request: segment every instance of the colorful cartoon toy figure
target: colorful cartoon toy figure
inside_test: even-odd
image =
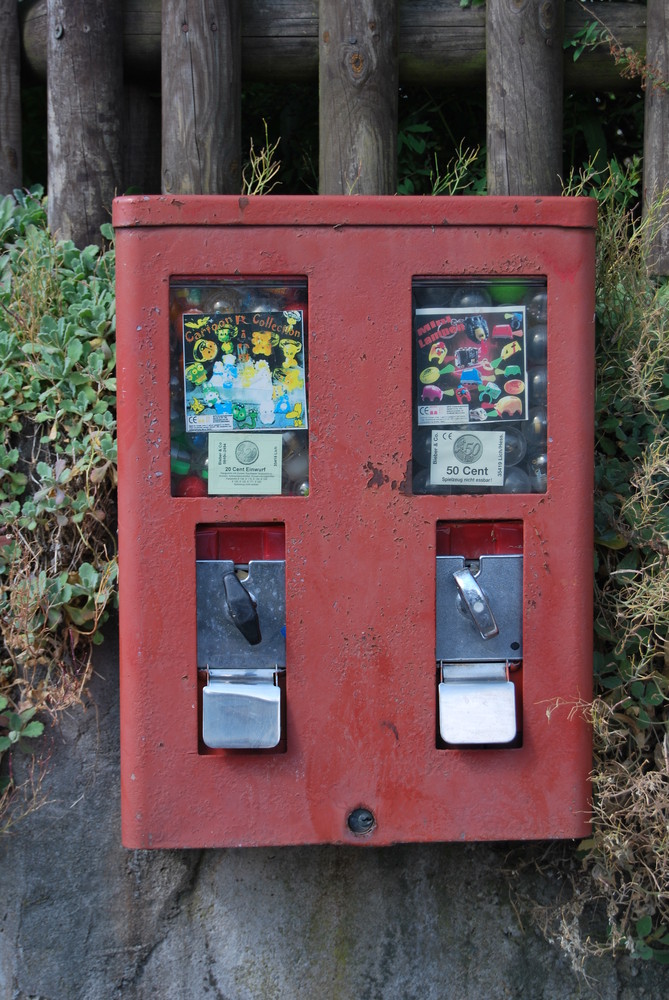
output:
[[[198,339],[193,346],[193,359],[196,361],[212,361],[218,354],[218,345],[213,341],[205,339]]]
[[[275,421],[275,413],[273,408],[271,402],[265,402],[260,404],[259,413],[260,420],[263,425],[272,425]]]
[[[458,348],[455,352],[455,368],[463,368],[474,365],[479,361],[479,349],[475,347],[466,347],[464,348]]]
[[[189,403],[189,407],[196,415],[202,413],[205,408],[205,406],[201,400],[194,396]]]
[[[290,407],[290,403],[287,394],[281,394],[279,398],[275,407],[275,412],[279,414],[286,414]]]
[[[209,381],[210,386],[224,388],[230,388],[237,377],[236,360],[232,355],[225,355],[222,360],[214,362],[213,369],[213,373]]]
[[[517,396],[506,395],[495,403],[494,408],[500,418],[509,418],[520,417],[522,414],[522,402]]]
[[[472,385],[477,387],[483,383],[479,372],[475,367],[470,369],[463,369],[460,374],[460,386]]]
[[[214,408],[219,399],[218,393],[213,389],[207,389],[203,394],[202,399],[206,407]]]
[[[253,410],[248,411],[244,405],[236,403],[232,405],[232,417],[239,427],[246,427],[255,428],[257,421],[257,413]]]
[[[425,385],[421,395],[423,400],[427,402],[437,402],[442,400],[444,394],[441,388],[435,385]]]
[[[480,388],[479,389],[479,400],[482,401],[485,399],[492,403],[500,397],[502,390],[493,382],[489,382]]]
[[[292,420],[295,427],[300,427],[303,425],[302,414],[302,402],[297,402],[292,410],[286,413],[286,420]]]
[[[514,335],[514,330],[510,324],[498,324],[493,327],[492,334],[493,339],[511,339]]]
[[[207,379],[207,373],[204,367],[201,363],[197,362],[191,364],[186,367],[185,372],[186,378],[195,385],[199,385]]]
[[[274,382],[276,383],[274,392],[275,398],[284,393],[288,394],[304,387],[304,378],[299,368],[295,368],[287,371],[282,368],[274,371]]]
[[[502,369],[497,369],[496,373],[504,376],[507,378],[521,375],[522,371],[520,367],[516,365],[509,365]]]
[[[221,346],[221,351],[225,354],[232,353],[233,349],[232,339],[238,335],[238,328],[234,327],[224,327],[217,330],[216,334]]]
[[[457,400],[460,405],[471,402],[471,395],[470,390],[461,385],[455,390],[455,395]]]
[[[482,342],[488,340],[489,336],[489,330],[487,322],[481,315],[476,316],[469,316],[465,318],[465,331],[468,338],[475,342]]]
[[[521,345],[515,340],[505,345],[502,349],[500,354],[501,360],[507,360],[515,354],[521,351]]]
[[[428,357],[429,362],[436,359],[438,364],[442,364],[447,355],[447,349],[445,344],[443,341],[439,341],[431,346]]]
[[[297,366],[297,362],[295,359],[301,348],[301,344],[297,342],[286,339],[279,340],[279,346],[284,355],[284,362],[282,367],[285,369],[289,369]]]
[[[487,419],[487,411],[483,408],[476,408],[474,409],[470,409],[469,413],[469,417],[470,421],[483,421]]]
[[[252,335],[252,353],[255,355],[261,355],[270,356],[272,353],[272,333],[268,331],[253,330]]]

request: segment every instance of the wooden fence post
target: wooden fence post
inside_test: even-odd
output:
[[[21,116],[20,85],[20,43],[18,9],[17,0],[0,0],[0,195],[22,186]]]
[[[100,224],[110,220],[112,200],[121,183],[122,38],[120,5],[111,0],[48,0],[47,62],[48,192],[48,222],[53,234],[81,245],[100,242]]]
[[[489,194],[509,195],[550,195],[559,193],[562,168],[563,53],[564,0],[487,0],[486,44],[487,60],[487,169]]]
[[[666,199],[669,195],[669,163],[667,157],[669,145],[669,59],[669,11],[664,0],[647,0],[647,37],[646,60],[656,80],[648,79],[645,97],[644,146],[644,207],[647,212],[658,197],[665,199],[662,208],[653,210],[660,215],[654,220],[659,226],[650,256],[650,270],[657,275],[669,275],[669,204]]]
[[[398,30],[398,0],[320,0],[319,27],[319,138],[319,189],[321,194],[394,194],[397,189]]]
[[[162,185],[164,193],[239,193],[241,185],[241,17],[239,0],[163,0],[162,11]]]

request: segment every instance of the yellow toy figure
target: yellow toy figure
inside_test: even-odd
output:
[[[217,356],[218,350],[217,344],[213,341],[205,339],[198,339],[193,346],[193,359],[196,361],[208,361],[212,360]]]
[[[270,356],[272,352],[272,333],[268,331],[253,330],[252,335],[252,353],[255,355],[263,355]]]
[[[287,369],[297,367],[296,355],[301,351],[301,344],[287,339],[282,339],[278,344],[284,355],[284,362],[282,368]]]

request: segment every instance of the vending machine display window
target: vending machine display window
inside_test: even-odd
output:
[[[170,376],[171,494],[178,497],[291,495],[303,497],[309,494],[307,322],[307,279],[218,278],[209,280],[177,276],[170,281]]]
[[[427,277],[412,280],[413,345],[413,494],[545,493],[548,468],[547,288],[545,279],[476,278],[447,280]]]

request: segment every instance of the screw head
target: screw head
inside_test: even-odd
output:
[[[349,814],[347,822],[348,826],[352,833],[359,836],[370,833],[376,825],[376,821],[373,813],[369,810],[365,808],[356,808]]]

